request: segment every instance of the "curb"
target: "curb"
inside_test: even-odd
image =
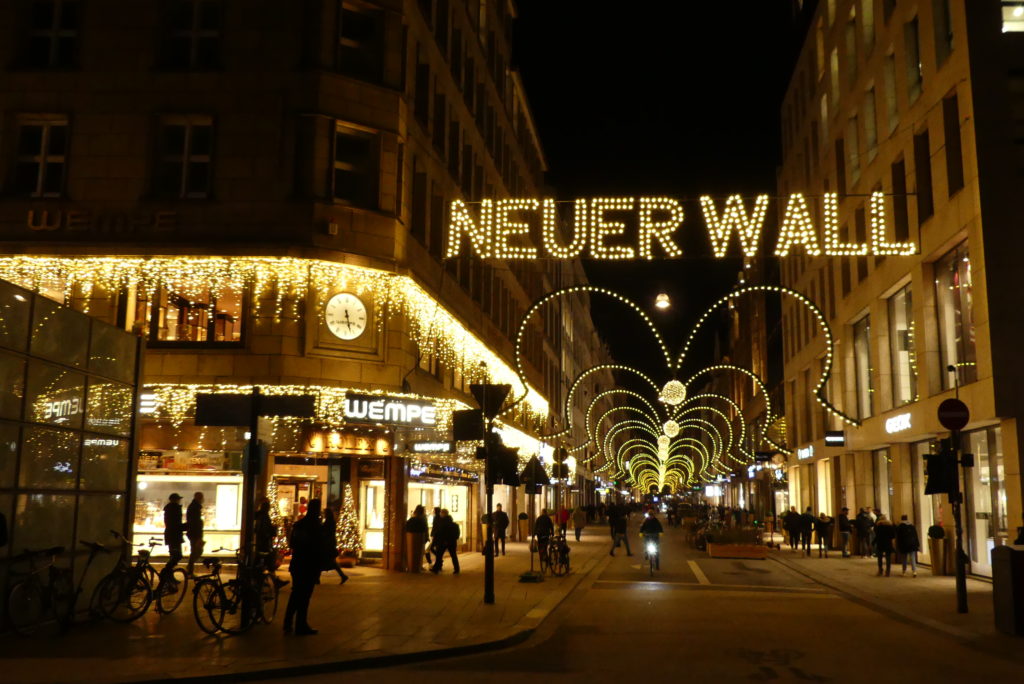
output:
[[[769,556],[770,559],[792,571],[800,574],[817,583],[822,585],[854,602],[901,621],[910,622],[919,626],[939,631],[956,638],[970,642],[977,642],[982,640],[984,636],[930,619],[918,615],[914,613],[890,606],[882,603],[871,596],[841,585],[831,580],[826,576],[816,572],[807,570],[776,556]]]
[[[139,680],[133,680],[133,684],[218,684],[222,682],[246,682],[260,680],[314,675],[365,669],[390,667],[479,654],[520,645],[529,639],[549,616],[572,595],[584,580],[608,563],[608,558],[587,561],[580,571],[571,575],[573,582],[566,592],[547,597],[515,624],[510,635],[497,640],[444,647],[436,649],[373,656],[344,660],[291,665],[266,669],[202,675]]]

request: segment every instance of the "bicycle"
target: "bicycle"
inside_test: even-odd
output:
[[[558,577],[565,576],[570,571],[570,560],[569,562],[570,549],[565,536],[559,535],[554,538],[549,546],[549,554],[551,557],[551,570],[553,575]]]
[[[644,535],[645,539],[645,556],[649,561],[650,571],[650,575],[653,576],[656,569],[660,570],[660,545],[657,535]]]
[[[153,587],[159,583],[159,578],[155,570],[149,562],[149,550],[140,550],[139,559],[135,565],[131,565],[130,554],[123,553],[115,568],[98,583],[96,591],[98,610],[102,616],[120,622],[132,622],[146,613],[154,598]],[[111,530],[112,535],[120,541],[123,546],[131,547],[131,542],[123,535],[115,530]]]
[[[8,622],[16,633],[22,636],[51,636],[66,631],[73,613],[75,594],[70,568],[60,568],[56,566],[56,558],[65,551],[65,547],[58,546],[41,550],[27,550],[12,559],[12,563],[29,562],[29,571],[11,587],[7,602],[7,612]],[[36,559],[43,556],[50,556],[49,563],[37,567]]]
[[[193,609],[197,623],[205,633],[214,634],[220,631],[230,634],[238,634],[246,631],[259,621],[269,625],[275,616],[278,600],[278,590],[273,577],[266,569],[263,560],[268,553],[259,553],[248,563],[242,562],[239,555],[238,571],[235,578],[225,581],[220,576],[222,565],[218,558],[204,558],[203,563],[211,572],[196,579],[193,602]],[[216,552],[229,550],[222,548]]]

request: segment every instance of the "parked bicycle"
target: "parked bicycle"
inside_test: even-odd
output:
[[[555,576],[563,576],[567,574],[570,568],[569,558],[570,548],[564,536],[558,535],[550,538],[547,544],[539,549],[540,570],[542,574],[549,572]]]
[[[236,550],[238,561],[236,576],[226,581],[221,578],[222,565],[219,559],[213,558],[204,559],[203,564],[210,569],[210,573],[197,578],[194,591],[193,609],[197,623],[204,632],[211,634],[221,631],[230,634],[239,634],[245,632],[258,622],[271,623],[276,613],[278,598],[278,589],[273,577],[267,570],[265,564],[265,553],[256,554],[251,561],[244,562]],[[222,548],[214,552],[229,550]]]
[[[97,600],[97,609],[101,615],[119,622],[132,622],[146,613],[154,598],[153,587],[159,583],[158,574],[149,562],[149,550],[140,550],[139,559],[134,566],[131,561],[131,541],[115,530],[110,532],[126,549],[114,569],[99,582],[96,592]]]
[[[52,636],[67,631],[74,622],[76,605],[89,569],[96,555],[110,551],[100,544],[83,540],[79,543],[91,550],[76,587],[71,568],[57,567],[56,558],[66,550],[62,546],[36,551],[27,551],[11,560],[12,564],[28,561],[29,569],[11,587],[6,605],[8,622],[16,633],[23,636]],[[37,564],[37,559],[48,556],[50,561],[41,564]],[[95,591],[89,605],[92,610],[96,601]]]

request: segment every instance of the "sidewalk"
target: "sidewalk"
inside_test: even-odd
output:
[[[63,637],[45,642],[13,637],[0,640],[0,663],[4,683],[169,681],[200,677],[209,681],[241,681],[283,674],[311,673],[371,666],[377,661],[402,662],[508,646],[525,639],[593,569],[605,566],[609,558],[606,526],[592,525],[578,544],[570,531],[572,572],[564,578],[547,577],[542,583],[518,583],[519,575],[531,566],[526,544],[509,543],[507,556],[496,558],[495,605],[483,605],[483,557],[479,552],[460,555],[461,573],[453,576],[447,556],[443,575],[399,573],[364,567],[351,569],[349,582],[340,587],[337,576],[324,574],[311,603],[310,623],[321,632],[311,637],[283,636],[281,623],[288,594],[287,586],[282,593],[275,621],[271,626],[259,625],[242,636],[218,638],[203,634],[194,623],[190,594],[174,614],[162,617],[152,612],[128,626],[106,622],[79,626]]]
[[[1019,656],[1024,640],[1000,633],[995,629],[992,589],[991,582],[968,577],[968,614],[959,614],[956,609],[955,577],[931,575],[931,567],[919,567],[917,578],[912,577],[909,567],[906,576],[902,576],[902,565],[894,562],[890,577],[877,577],[877,559],[854,557],[843,559],[838,551],[830,553],[830,558],[818,558],[816,549],[810,558],[785,549],[770,552],[770,558],[848,597],[897,619],[914,623],[946,634],[994,654]]]

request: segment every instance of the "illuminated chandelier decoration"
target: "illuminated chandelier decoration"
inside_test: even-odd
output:
[[[601,364],[582,370],[572,382],[565,397],[560,430],[542,436],[546,438],[570,438],[574,432],[572,407],[587,378],[600,371],[626,372],[638,378],[659,401],[653,403],[635,391],[616,389],[598,393],[590,402],[585,413],[585,439],[568,448],[571,454],[591,449],[591,456],[580,460],[583,464],[603,457],[604,463],[594,470],[611,472],[637,486],[658,485],[681,485],[712,481],[737,465],[753,463],[752,446],[764,444],[782,453],[791,453],[772,428],[782,419],[776,416],[763,381],[751,370],[730,364],[717,364],[702,368],[683,381],[673,378],[661,385],[638,369],[620,364]],[[607,297],[631,309],[639,318],[640,328],[646,327],[663,355],[669,376],[678,374],[695,339],[718,308],[733,305],[741,298],[756,293],[773,293],[795,301],[809,310],[825,341],[825,358],[812,394],[825,411],[855,427],[860,421],[836,408],[824,394],[834,359],[834,338],[822,312],[807,297],[794,290],[780,286],[758,285],[742,286],[717,300],[702,314],[690,332],[679,355],[673,357],[653,321],[637,304],[620,294],[602,287],[588,285],[562,288],[535,301],[522,320],[517,334],[514,361],[521,387],[525,385],[523,342],[529,321],[543,307],[563,297],[578,295]],[[730,398],[710,391],[691,396],[688,391],[706,374],[735,373],[749,377],[765,401],[765,417],[750,442],[747,437],[747,424],[741,408]],[[595,415],[595,410],[600,401],[629,401]],[[520,389],[512,405],[526,397]]]

